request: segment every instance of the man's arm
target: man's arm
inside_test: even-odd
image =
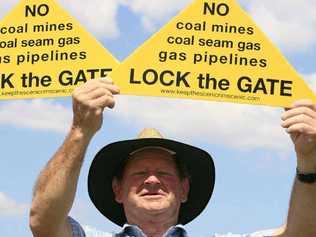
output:
[[[290,134],[294,144],[297,157],[297,167],[299,172],[307,174],[312,173],[316,173],[316,105],[309,101],[298,101],[289,109],[283,114],[282,119],[283,120],[282,125],[287,131]],[[309,237],[316,236],[316,183],[304,183],[295,178],[294,184],[292,192],[287,222],[283,232],[284,233],[278,236],[290,237]]]
[[[71,227],[67,220],[68,214],[72,206],[75,195],[78,179],[86,150],[90,141],[96,132],[102,127],[103,111],[105,107],[113,108],[115,103],[113,95],[119,93],[119,88],[112,83],[109,79],[101,79],[99,80],[92,80],[75,90],[73,94],[73,122],[70,130],[63,144],[46,166],[40,175],[34,189],[34,193],[30,215],[30,227],[35,237],[71,237]]]

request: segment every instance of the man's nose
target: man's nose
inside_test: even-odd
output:
[[[144,182],[146,184],[159,184],[160,182],[159,177],[158,179],[157,175],[153,174],[149,174],[146,178]]]

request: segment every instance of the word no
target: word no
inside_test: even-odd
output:
[[[214,15],[216,14],[220,16],[224,16],[228,15],[230,10],[228,5],[224,3],[219,3],[221,4],[214,3],[216,2],[210,3],[204,2],[203,14],[205,15],[209,14]]]
[[[30,14],[32,17],[36,17],[37,15],[42,16],[42,17],[47,15],[49,12],[49,6],[45,4],[39,4],[41,5],[36,6],[38,5],[28,6],[28,4],[25,8],[25,17],[29,17]]]

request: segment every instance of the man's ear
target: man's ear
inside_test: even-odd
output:
[[[182,191],[181,202],[184,203],[187,201],[189,193],[190,187],[190,185],[189,178],[185,178],[181,181]]]
[[[121,185],[120,181],[116,178],[113,178],[112,183],[112,188],[115,198],[116,202],[121,203],[122,203],[122,194]]]

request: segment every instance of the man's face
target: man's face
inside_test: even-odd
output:
[[[123,204],[125,213],[128,219],[135,215],[166,215],[178,217],[179,210],[181,203],[186,201],[189,189],[189,184],[188,179],[180,180],[174,159],[168,152],[160,149],[153,149],[151,148],[135,153],[126,166],[121,181],[114,179],[113,184],[113,189],[116,197],[116,201]]]

